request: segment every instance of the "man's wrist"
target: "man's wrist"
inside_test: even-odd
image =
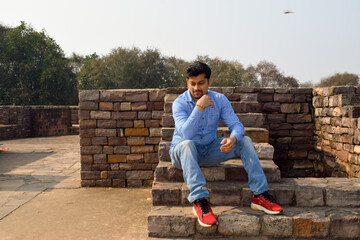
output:
[[[201,112],[204,110],[204,106],[201,105],[197,103],[196,106]]]

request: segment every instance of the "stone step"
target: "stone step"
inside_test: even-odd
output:
[[[218,220],[218,225],[208,228],[201,227],[198,223],[191,206],[182,207],[154,206],[151,210],[148,216],[148,236],[157,239],[165,238],[188,239],[230,239],[234,238],[239,239],[359,239],[360,233],[360,208],[319,207],[309,208],[285,207],[283,215],[268,215],[258,211],[250,209],[249,207],[217,206],[212,208]]]
[[[258,128],[246,127],[244,128],[245,132],[245,135],[250,137],[251,138],[253,142],[263,142],[268,143],[269,139],[269,132],[267,129],[263,128]],[[171,141],[173,136],[174,131],[174,127],[163,127],[161,132],[162,136],[162,140],[167,141]],[[229,137],[230,135],[230,131],[228,127],[218,127],[217,132],[217,137]]]
[[[269,189],[272,194],[280,205],[285,206],[310,207],[330,206],[335,207],[360,207],[360,179],[356,178],[352,179],[342,178],[284,178],[277,182],[269,183]],[[225,205],[250,206],[252,197],[252,193],[247,183],[239,181],[230,180],[224,181],[207,182],[206,186],[210,194],[209,199],[212,204],[217,205]],[[187,199],[189,191],[184,182],[179,182],[161,181],[155,180],[152,187],[153,203],[154,206],[163,205],[185,205],[189,204]]]
[[[253,142],[254,146],[259,159],[264,160],[272,160],[273,158],[274,151],[274,147],[268,143],[259,143]],[[158,157],[159,155],[159,161],[168,161],[172,160],[170,158],[169,152],[171,144],[171,142],[167,141],[161,141],[159,144]]]
[[[240,121],[244,126],[245,127],[264,127],[265,122],[266,114],[260,113],[236,113],[236,114]],[[174,120],[172,114],[165,113],[162,117],[162,126],[165,127],[174,127]],[[227,126],[221,121],[220,120],[219,127]]]
[[[248,177],[243,165],[242,161],[239,159],[234,159],[221,163],[216,166],[208,167],[200,167],[207,182],[222,181],[248,181]],[[159,162],[154,174],[154,180],[157,181],[183,182],[183,171],[175,167],[169,162]],[[280,182],[280,171],[277,165],[271,160],[260,160],[261,165],[265,174],[267,178],[268,182]]]

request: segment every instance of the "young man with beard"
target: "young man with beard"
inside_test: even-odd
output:
[[[226,97],[222,94],[208,90],[212,82],[211,75],[211,70],[207,64],[200,62],[195,62],[188,67],[186,74],[186,78],[188,90],[179,96],[174,102],[172,108],[173,115],[175,122],[175,129],[170,149],[170,153],[172,164],[176,167],[183,170],[183,175],[185,183],[190,191],[188,198],[189,202],[193,203],[193,208],[194,212],[198,218],[200,225],[207,227],[217,224],[217,220],[206,198],[209,196],[209,192],[203,188],[206,183],[200,167],[205,166],[213,166],[232,158],[241,158],[248,176],[248,180],[249,186],[253,193],[253,199],[251,204],[251,208],[263,211],[269,214],[280,214],[283,210],[268,192],[268,184],[252,142],[250,138],[244,135],[244,127],[234,112],[230,103]],[[226,138],[217,138],[217,129],[220,119],[228,126],[231,133],[230,137]]]

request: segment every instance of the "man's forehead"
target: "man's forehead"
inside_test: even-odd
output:
[[[206,75],[201,74],[203,75],[194,76],[187,79],[188,81],[193,82],[207,81],[208,79],[204,76]]]

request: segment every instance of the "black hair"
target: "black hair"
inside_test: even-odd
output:
[[[205,77],[208,79],[210,79],[211,74],[211,70],[209,66],[206,64],[202,62],[198,61],[191,63],[188,67],[186,71],[186,77],[187,79],[193,76],[197,76],[201,74],[205,73]]]

